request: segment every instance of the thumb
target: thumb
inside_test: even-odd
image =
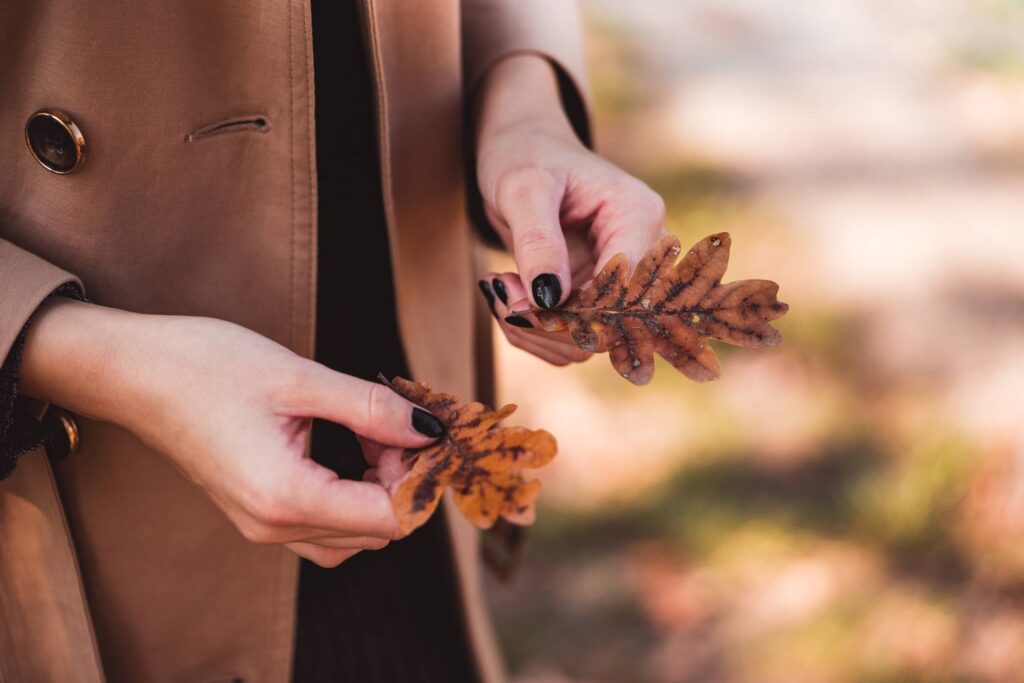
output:
[[[513,250],[520,277],[533,302],[539,307],[547,309],[555,307],[565,299],[571,284],[571,273],[567,247],[559,218],[565,187],[554,175],[543,171],[520,172],[502,184],[497,203],[500,215],[508,226],[512,237]]]
[[[386,386],[339,373],[317,363],[310,362],[298,383],[298,388],[292,389],[285,403],[284,412],[292,416],[311,417],[326,419],[346,426],[358,435],[386,445],[415,448],[427,445],[443,434],[445,427],[437,417],[402,397]]]

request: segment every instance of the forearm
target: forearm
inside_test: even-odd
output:
[[[126,413],[126,403],[134,400],[131,378],[141,376],[140,368],[132,368],[138,361],[131,351],[146,345],[138,323],[144,316],[58,297],[47,302],[38,310],[28,331],[21,359],[20,394],[60,405],[80,414],[108,421],[116,421]]]
[[[518,54],[501,60],[490,69],[481,84],[473,111],[476,150],[480,152],[492,140],[510,129],[524,125],[531,126],[551,134],[574,136],[572,127],[561,104],[556,74],[550,62],[541,56],[530,54]]]

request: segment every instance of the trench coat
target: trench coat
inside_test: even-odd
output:
[[[317,216],[311,30],[308,0],[6,0],[0,8],[0,359],[4,359],[37,306],[62,283],[75,282],[97,303],[138,312],[216,317],[240,324],[312,357],[315,327]],[[80,445],[69,458],[51,465],[42,449],[23,455],[13,476],[0,484],[0,679],[1,683],[114,682],[284,683],[290,679],[298,558],[280,547],[249,544],[212,503],[167,460],[120,427],[77,417]],[[489,371],[479,366],[480,305],[473,299],[474,243],[465,212],[464,102],[490,65],[506,55],[530,51],[548,57],[568,85],[585,101],[578,18],[570,0],[360,0],[375,92],[382,179],[400,331],[413,376],[468,398]],[[476,533],[456,514],[448,515],[465,616],[481,677],[492,683],[503,676],[481,596]],[[26,121],[36,110],[61,110],[84,138],[83,162],[68,174],[51,173],[38,162],[26,140]]]

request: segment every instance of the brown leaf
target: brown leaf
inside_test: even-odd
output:
[[[392,501],[404,534],[424,524],[436,508],[445,489],[451,486],[457,507],[472,523],[481,528],[490,528],[499,516],[519,525],[531,524],[535,517],[534,502],[541,488],[540,481],[525,479],[523,470],[542,467],[554,458],[557,447],[554,437],[545,430],[532,430],[522,427],[499,427],[498,423],[516,411],[516,405],[506,405],[496,412],[479,402],[460,404],[458,397],[432,391],[428,385],[397,377],[388,384],[399,394],[429,411],[444,423],[447,432],[437,442],[424,448],[406,451],[402,460],[412,465],[410,472],[399,484]]]
[[[553,310],[532,309],[546,331],[569,330],[575,343],[583,350],[609,353],[613,367],[625,378],[638,386],[650,382],[654,372],[654,353],[658,353],[686,376],[701,383],[719,377],[719,362],[707,339],[712,338],[738,346],[774,346],[781,342],[781,336],[768,322],[784,315],[789,307],[776,299],[778,284],[765,280],[743,280],[721,285],[728,263],[731,240],[727,232],[703,238],[676,264],[676,257],[682,252],[677,237],[665,236],[643,258],[630,278],[625,255],[616,255],[584,290],[575,289],[563,306]]]

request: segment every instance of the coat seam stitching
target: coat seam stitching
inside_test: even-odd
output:
[[[315,112],[311,103],[315,97],[315,89],[310,84],[312,58],[311,51],[312,43],[309,33],[309,23],[304,11],[303,20],[303,30],[306,60],[305,65],[306,111],[307,126],[306,131],[306,149],[308,157],[307,185],[308,189],[308,239],[307,256],[309,260],[307,267],[307,287],[306,326],[307,348],[311,355],[315,354],[315,335],[314,330],[316,310],[315,305],[315,270],[316,262],[313,257],[316,249],[317,226],[314,218],[317,206],[314,189],[315,175],[315,148],[312,137],[315,131]]]
[[[289,6],[288,40],[289,50],[289,134],[291,205],[290,258],[289,287],[289,345],[294,351],[295,339],[296,313],[295,309],[296,243],[297,220],[296,209],[295,156],[295,86],[294,24],[295,2],[291,2]]]
[[[296,335],[296,234],[298,229],[295,174],[296,168],[295,87],[295,54],[294,37],[297,6],[303,0],[292,0],[288,5],[288,62],[289,84],[289,134],[291,219],[290,242],[289,307],[289,345],[294,351]],[[276,662],[283,670],[279,673],[283,676],[289,675],[291,665],[288,648],[295,633],[285,634],[283,638],[279,637],[287,624],[286,610],[282,608],[289,598],[284,583],[286,573],[287,551],[279,554],[273,574],[279,597],[271,603],[270,626],[271,642],[278,642]]]

